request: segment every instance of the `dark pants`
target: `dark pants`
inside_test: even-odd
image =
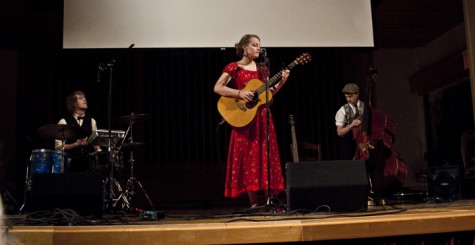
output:
[[[356,150],[357,145],[355,140],[353,138],[353,134],[352,136],[351,132],[342,137],[341,140],[341,159],[344,160],[351,160],[354,158]]]

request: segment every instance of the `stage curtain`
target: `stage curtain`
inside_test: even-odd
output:
[[[21,144],[17,145],[25,160],[33,148],[52,148],[52,143],[37,134],[37,129],[43,125],[56,122],[66,113],[65,98],[72,90],[83,90],[87,95],[89,105],[88,114],[96,119],[100,128],[108,129],[109,90],[111,95],[110,114],[112,129],[126,131],[129,125],[119,124],[116,119],[132,114],[150,114],[149,118],[133,123],[134,142],[144,142],[144,146],[137,149],[136,159],[149,165],[211,164],[224,163],[226,159],[230,128],[226,123],[219,126],[221,119],[216,107],[219,96],[213,92],[213,86],[227,63],[238,60],[234,48],[200,48],[171,49],[107,49],[57,50],[45,52],[33,51],[22,54],[18,99],[23,104],[18,107],[19,123],[17,134]],[[274,98],[271,108],[274,119],[283,164],[292,159],[289,146],[291,142],[289,115],[294,115],[298,141],[321,145],[323,160],[339,159],[339,146],[334,124],[334,113],[345,102],[340,90],[345,83],[354,80],[354,57],[369,54],[368,50],[333,48],[268,48],[272,76],[306,51],[312,55],[312,60],[304,65],[298,65],[292,70],[290,79]],[[98,73],[99,64],[106,65],[109,69]],[[48,108],[39,112],[36,108]]]

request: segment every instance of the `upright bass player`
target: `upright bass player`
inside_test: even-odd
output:
[[[364,102],[359,99],[359,94],[360,90],[358,85],[354,83],[347,83],[342,90],[347,103],[340,107],[335,116],[335,123],[336,127],[337,135],[341,137],[341,158],[344,160],[352,160],[355,155],[356,145],[356,141],[353,134],[353,129],[357,129],[361,123],[361,116],[363,115],[364,107]]]

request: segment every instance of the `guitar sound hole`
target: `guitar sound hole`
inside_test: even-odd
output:
[[[253,102],[257,102],[258,98],[259,98],[259,94],[256,92],[255,91],[253,97],[251,101]]]

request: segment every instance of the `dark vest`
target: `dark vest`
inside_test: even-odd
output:
[[[355,119],[362,115],[364,108],[364,103],[365,102],[359,101],[360,103],[358,107],[357,106],[357,111],[355,114],[348,103],[343,106],[345,111],[345,126],[349,124]]]
[[[90,152],[94,151],[91,146],[88,146],[83,148],[70,150],[67,153],[67,157],[71,159],[70,166],[70,170],[73,170],[75,172],[79,171],[83,171],[87,169],[89,164],[87,158]],[[81,127],[77,121],[72,115],[69,115],[64,118],[68,125],[73,125],[81,128],[84,132],[88,138],[92,133],[92,120],[90,116],[85,115]],[[66,141],[66,144],[70,144],[76,142],[78,138],[72,139]]]

